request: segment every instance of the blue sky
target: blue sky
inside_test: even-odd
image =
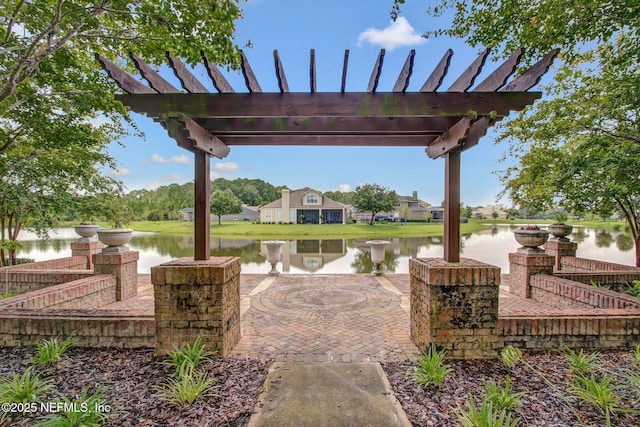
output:
[[[253,47],[244,51],[264,92],[278,92],[273,60],[273,50],[278,49],[291,91],[309,91],[309,50],[315,48],[317,91],[339,92],[345,48],[350,50],[346,91],[364,92],[380,49],[385,47],[386,53],[378,90],[390,92],[411,48],[416,50],[413,74],[407,91],[418,91],[448,47],[454,51],[449,72],[440,90],[445,90],[475,58],[481,49],[468,47],[462,41],[442,38],[426,40],[419,35],[435,28],[436,22],[425,13],[428,2],[424,0],[407,0],[400,19],[393,24],[390,19],[391,0],[352,1],[336,0],[311,1],[303,0],[251,0],[241,4],[245,17],[236,23],[236,43],[241,46],[250,40]],[[309,187],[322,191],[349,191],[363,183],[377,183],[406,196],[417,190],[420,198],[435,205],[440,204],[444,193],[444,160],[430,160],[421,147],[231,147],[231,154],[224,159],[211,158],[212,178],[258,178],[275,185],[285,185],[293,189]],[[152,189],[173,183],[184,183],[193,180],[193,159],[190,153],[179,148],[160,125],[143,116],[135,115],[136,122],[146,135],[146,140],[131,137],[122,140],[124,148],[115,143],[109,149],[116,159],[118,169],[107,172],[122,180],[128,190],[147,188]],[[506,167],[499,160],[507,146],[494,144],[494,134],[491,130],[478,146],[462,154],[461,201],[471,206],[494,204],[501,185],[493,171]],[[247,91],[240,71],[222,71],[236,91]],[[216,92],[202,67],[192,71],[209,90]],[[476,83],[480,82],[497,64],[489,59]],[[167,79],[179,85],[172,73],[160,70]]]

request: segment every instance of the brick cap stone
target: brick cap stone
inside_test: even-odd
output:
[[[410,272],[411,276],[430,286],[454,286],[483,285],[498,286],[500,283],[500,268],[477,260],[465,258],[461,258],[459,262],[448,262],[441,258],[415,258],[410,260]]]
[[[196,260],[190,257],[182,257],[159,265],[151,268],[162,267],[225,267],[236,262],[240,262],[240,257],[212,257],[208,260]]]
[[[139,260],[139,251],[126,251],[128,252],[112,253],[106,253],[102,252],[94,255],[94,264],[122,264],[131,262]]]

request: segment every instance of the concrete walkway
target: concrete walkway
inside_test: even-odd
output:
[[[257,408],[248,425],[250,427],[288,426],[303,427],[318,427],[363,426],[376,427],[411,426],[406,415],[394,395],[379,363],[315,363],[275,362],[265,382],[265,391],[260,397]]]

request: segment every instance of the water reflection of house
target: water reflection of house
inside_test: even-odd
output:
[[[347,216],[347,207],[343,204],[324,196],[320,192],[308,188],[304,188],[299,190],[291,191],[288,189],[283,189],[281,198],[265,205],[259,208],[261,223],[308,223],[317,224],[321,223],[332,224],[345,224]]]
[[[346,239],[316,239],[314,240],[295,240],[287,241],[282,248],[282,272],[289,272],[292,266],[301,270],[309,272],[314,272],[321,269],[326,265],[345,256],[347,251]],[[261,254],[266,257],[266,247],[261,244]]]

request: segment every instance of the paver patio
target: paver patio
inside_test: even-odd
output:
[[[335,361],[340,362],[357,362],[402,360],[415,357],[419,353],[409,336],[409,274],[393,274],[376,277],[365,275],[350,274],[346,275],[281,275],[277,277],[262,275],[241,275],[241,318],[242,338],[229,356],[247,357],[280,361],[313,362]],[[516,297],[508,293],[508,275],[503,275],[500,290],[499,315],[557,314],[559,310],[533,300]],[[105,306],[103,310],[125,310],[137,315],[154,316],[153,288],[149,275],[139,275],[139,291],[137,297]]]

